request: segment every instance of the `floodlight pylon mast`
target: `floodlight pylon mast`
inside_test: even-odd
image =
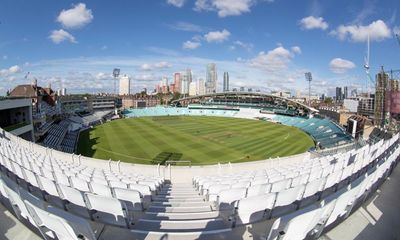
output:
[[[311,88],[312,76],[311,72],[306,72],[305,75],[306,82],[307,80],[309,84],[309,94],[308,94],[309,96],[308,103],[311,108]]]

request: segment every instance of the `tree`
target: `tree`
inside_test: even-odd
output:
[[[326,99],[325,97],[324,103],[327,104],[332,104],[333,100],[331,97],[327,97]]]

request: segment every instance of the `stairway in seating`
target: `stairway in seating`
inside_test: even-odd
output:
[[[167,235],[170,237],[178,236],[182,237],[184,236],[190,239],[208,235],[223,234],[232,230],[228,222],[219,217],[218,211],[213,211],[210,203],[205,200],[191,184],[186,184],[180,183],[178,184],[169,184],[164,186],[153,198],[152,202],[145,212],[144,216],[139,219],[133,231],[140,232],[149,232],[153,235]]]

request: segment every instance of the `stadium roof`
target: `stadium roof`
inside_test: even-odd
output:
[[[283,97],[264,93],[252,92],[225,92],[223,93],[214,93],[201,95],[186,97],[182,98],[172,101],[172,103],[180,102],[188,100],[192,100],[198,98],[198,99],[203,98],[211,97],[224,96],[237,96],[258,97],[269,97],[284,100],[307,109],[312,113],[315,113],[320,111],[316,109],[299,102]]]

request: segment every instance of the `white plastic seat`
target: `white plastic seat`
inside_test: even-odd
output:
[[[329,215],[333,208],[333,204],[328,204],[323,207],[318,203],[299,210],[291,214],[286,215],[277,219],[273,224],[269,233],[267,240],[302,240],[306,238],[309,233],[316,229],[319,223],[324,221]]]
[[[270,183],[272,183],[280,181],[285,179],[285,176],[283,175],[275,175],[268,177],[269,184]]]
[[[55,179],[58,184],[61,184],[65,186],[70,186],[70,183],[69,178],[61,173],[59,174],[55,174]]]
[[[356,187],[351,189],[347,188],[343,188],[337,192],[327,197],[327,201],[331,200],[335,200],[336,202],[333,210],[331,214],[327,220],[324,226],[328,226],[340,217],[345,216],[351,211],[351,207],[352,207],[355,200],[356,195],[357,195],[360,188]]]
[[[84,192],[90,192],[89,185],[88,187],[88,182],[86,180],[75,177],[70,177],[70,182],[72,187]]]
[[[53,176],[53,171],[50,170],[44,167],[42,167],[41,170],[41,176],[44,176],[49,179],[55,181],[54,174]]]
[[[266,177],[262,177],[260,178],[256,178],[252,181],[251,182],[252,187],[254,185],[267,184],[268,182],[268,178]]]
[[[327,176],[326,179],[324,186],[322,189],[323,192],[322,193],[320,198],[322,198],[326,196],[335,191],[340,180],[343,170],[338,170],[340,171],[334,172],[332,173]]]
[[[289,188],[291,183],[291,179],[285,179],[272,183],[271,190],[269,191],[274,192],[278,192],[286,189]]]
[[[267,184],[267,183],[265,184],[253,185],[248,188],[247,193],[247,197],[257,196],[259,195],[263,195],[270,192],[271,186],[271,184]]]
[[[123,188],[127,189],[127,184],[120,181],[109,181],[109,186],[113,188]]]
[[[99,222],[123,227],[129,227],[129,222],[123,209],[127,209],[124,203],[115,198],[106,197],[89,193],[84,194],[86,200],[88,209],[91,210],[92,219]]]
[[[23,170],[25,177],[25,181],[34,187],[39,188],[39,185],[36,178],[35,174],[31,171],[27,169],[25,169]]]
[[[320,191],[321,192],[326,180],[326,178],[319,178],[307,183],[305,187],[305,190],[303,194],[302,199],[300,203],[300,207],[302,207],[310,204],[318,200],[319,196]]]
[[[283,190],[277,193],[276,199],[273,210],[271,215],[272,217],[281,216],[284,214],[288,213],[288,212],[296,210],[297,206],[297,201],[301,200],[302,197],[305,189],[305,185],[300,185],[293,188],[288,188],[290,189]]]
[[[107,186],[99,183],[93,182],[89,182],[89,186],[90,192],[100,195],[110,197],[112,197],[112,195],[110,187]]]
[[[43,238],[47,239],[47,229],[51,230],[60,240],[74,239],[78,240],[82,238],[82,236],[89,240],[95,240],[96,238],[87,221],[83,220],[83,219],[76,216],[60,210],[52,208],[53,212],[49,212],[42,209],[36,206],[29,201],[25,200],[25,204],[28,211],[30,215],[36,224],[42,234]]]
[[[207,197],[208,201],[215,202],[217,201],[217,197],[220,191],[228,189],[230,189],[230,184],[218,184],[210,186],[207,193]]]
[[[130,184],[129,187],[129,189],[135,190],[140,192],[143,197],[146,196],[151,196],[152,194],[152,193],[149,186],[148,185],[136,184]]]
[[[242,182],[233,183],[231,186],[231,188],[246,188],[250,186],[250,182],[248,181],[240,181]]]
[[[307,172],[306,174],[302,174],[298,176],[293,178],[291,183],[291,187],[294,187],[299,185],[306,184],[308,180],[309,176],[309,175]]]
[[[238,201],[238,203],[235,218],[235,225],[242,224],[246,224],[262,220],[268,218],[273,207],[276,197],[276,193],[269,193],[267,194],[245,198]]]
[[[59,195],[57,189],[56,184],[51,180],[39,175],[37,175],[38,182],[41,190],[45,192],[50,195],[57,196]]]
[[[33,220],[30,216],[28,211],[22,199],[20,198],[18,190],[18,186],[13,181],[4,179],[3,186],[5,192],[9,200],[14,212],[17,217],[17,218],[21,220],[23,218],[29,220],[35,227],[35,223]]]
[[[68,203],[65,204],[65,208],[69,211],[80,216],[86,217],[90,217],[90,216],[86,207],[86,204],[84,200],[82,192],[74,188],[60,184],[57,186],[60,193],[60,197]]]
[[[217,200],[217,205],[220,210],[225,209],[229,209],[233,207],[233,205],[232,205],[234,202],[246,197],[247,188],[232,188],[231,189],[223,190],[219,192]]]
[[[156,183],[152,181],[138,181],[138,184],[146,185],[150,187],[150,190],[156,192],[157,188]]]
[[[100,183],[98,184],[108,185],[108,182],[105,178],[93,177],[91,181],[91,182]]]
[[[129,211],[143,211],[143,207],[141,199],[141,195],[139,191],[129,189],[113,188],[113,193],[114,197],[124,202],[126,206]]]

